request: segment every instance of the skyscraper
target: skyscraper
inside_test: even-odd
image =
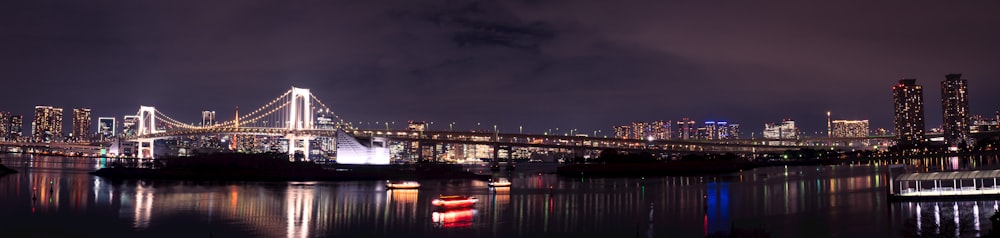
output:
[[[91,114],[91,108],[77,108],[73,110],[73,129],[72,133],[75,140],[87,140],[90,136]]]
[[[10,120],[11,114],[8,112],[0,112],[0,136],[0,141],[7,141],[8,139],[9,131],[11,128],[10,124]]]
[[[945,80],[941,82],[942,109],[943,111],[943,129],[945,142],[949,145],[956,146],[963,142],[967,142],[969,134],[969,109],[967,91],[967,80],[961,78],[962,74],[947,74]]]
[[[23,115],[12,115],[10,121],[10,126],[8,140],[11,141],[15,141],[20,140],[23,134],[22,135],[23,127]]]
[[[49,106],[35,106],[35,116],[32,123],[32,139],[39,142],[50,142],[61,137],[62,129],[62,108],[56,108]]]
[[[925,136],[923,101],[922,94],[922,87],[915,83],[916,79],[901,79],[898,85],[893,86],[893,95],[895,112],[894,117],[895,127],[897,138],[897,145],[901,148],[915,148],[920,146],[924,140]]]

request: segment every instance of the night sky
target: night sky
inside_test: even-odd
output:
[[[95,116],[121,116],[137,112],[139,105],[151,105],[173,117],[190,122],[200,121],[200,110],[217,110],[220,118],[232,118],[234,107],[257,108],[293,86],[308,88],[347,121],[434,121],[438,130],[455,120],[457,129],[499,124],[502,131],[524,130],[539,133],[549,128],[610,131],[611,126],[635,121],[692,119],[699,120],[726,120],[743,124],[745,137],[760,130],[764,123],[793,117],[804,131],[825,131],[826,110],[833,111],[834,119],[870,119],[873,127],[892,128],[891,88],[900,78],[914,78],[925,87],[927,126],[941,125],[940,83],[948,73],[963,73],[970,86],[970,104],[973,114],[992,115],[1000,106],[1000,13],[1000,1],[788,1],[543,1],[336,1],[328,0],[262,1],[241,0],[227,1],[77,1],[24,0],[0,2],[0,77],[3,81],[0,110],[24,114],[27,128],[34,105],[49,105],[66,108],[66,126],[73,107],[92,107]]]

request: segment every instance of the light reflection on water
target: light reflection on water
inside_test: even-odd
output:
[[[43,157],[24,158],[14,155],[3,155],[3,163],[22,172],[0,178],[0,211],[12,211],[0,219],[0,226],[13,229],[14,234],[63,234],[58,229],[44,228],[37,224],[55,223],[80,234],[99,234],[90,232],[162,237],[212,234],[224,236],[273,237],[380,237],[393,236],[416,237],[458,236],[485,237],[565,236],[608,237],[697,237],[732,233],[763,232],[773,237],[840,236],[878,237],[953,234],[968,235],[987,234],[991,226],[988,218],[996,212],[996,201],[911,203],[886,201],[884,164],[831,166],[778,167],[764,168],[723,176],[626,178],[565,178],[543,173],[514,173],[512,188],[489,188],[483,181],[445,180],[422,181],[421,189],[386,190],[381,181],[339,182],[244,182],[112,181],[85,174],[108,163],[102,159]],[[944,158],[939,161],[916,159],[906,162],[928,170],[968,169],[974,164],[997,165],[995,158],[973,160]],[[441,194],[475,195],[480,201],[474,208],[457,210],[436,210],[429,202]],[[101,231],[78,230],[87,226],[102,227]]]

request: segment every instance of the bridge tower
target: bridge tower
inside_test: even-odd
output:
[[[292,87],[291,91],[289,109],[288,122],[287,127],[288,133],[285,137],[288,141],[288,150],[289,156],[292,161],[298,160],[295,154],[301,153],[304,161],[309,161],[310,147],[310,142],[313,138],[313,136],[300,132],[313,129],[313,121],[314,123],[313,111],[311,103],[312,95],[308,89]]]
[[[155,107],[147,106],[140,106],[139,114],[137,115],[139,120],[136,135],[143,136],[161,132],[156,129],[157,125],[156,115],[156,111]],[[139,158],[154,158],[154,149],[155,139],[151,138],[144,138],[137,141],[138,147],[137,153]]]

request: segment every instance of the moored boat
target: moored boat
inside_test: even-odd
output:
[[[497,178],[499,179],[494,179],[492,180],[488,183],[490,187],[510,187],[511,185],[511,183],[508,179],[504,178]]]
[[[390,189],[416,189],[420,187],[419,183],[415,181],[386,181],[386,187]]]
[[[478,202],[478,198],[467,196],[448,196],[442,195],[438,198],[431,201],[432,205],[437,207],[446,208],[461,208],[472,207]]]

